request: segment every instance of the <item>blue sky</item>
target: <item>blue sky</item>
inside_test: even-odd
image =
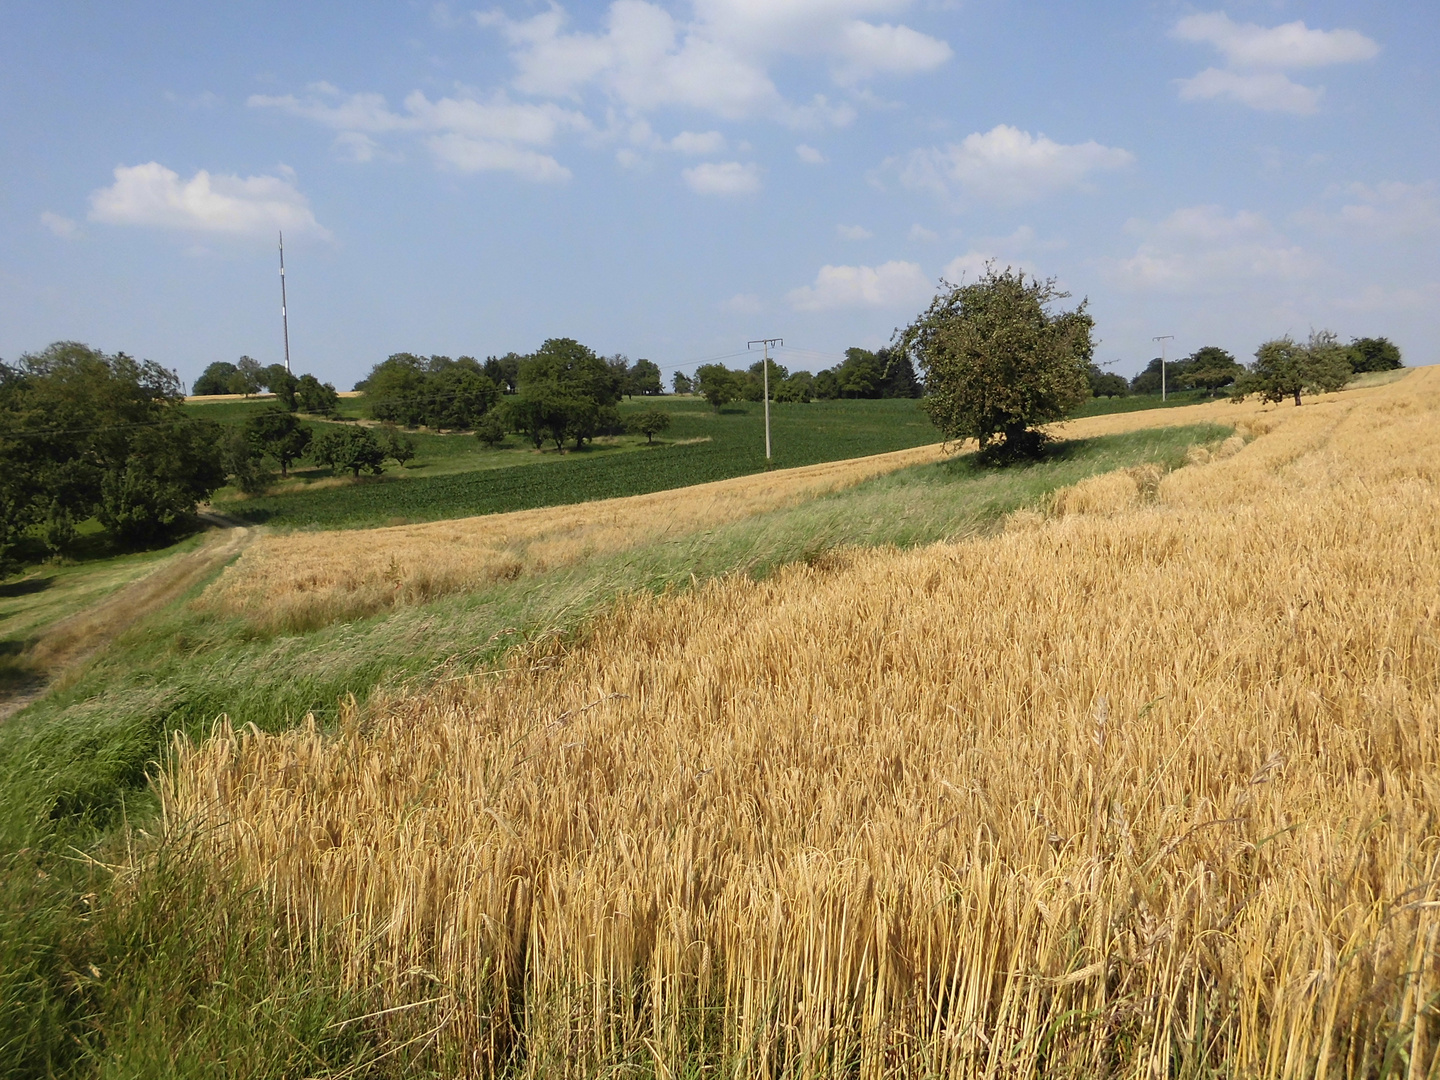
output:
[[[267,363],[281,359],[275,230],[285,228],[293,365],[347,387],[390,352],[496,355],[562,335],[672,369],[743,349],[748,338],[783,335],[790,368],[829,366],[848,345],[879,346],[924,308],[939,278],[973,276],[990,257],[1051,277],[1092,304],[1101,360],[1130,375],[1158,352],[1153,336],[1174,333],[1171,356],[1216,343],[1247,359],[1264,338],[1318,328],[1393,338],[1415,365],[1440,360],[1440,6],[1414,3],[1047,4],[977,0],[620,0],[614,3],[92,5],[18,0],[5,6],[0,47],[0,358],[69,338],[163,362],[190,381],[208,362],[249,354]]]

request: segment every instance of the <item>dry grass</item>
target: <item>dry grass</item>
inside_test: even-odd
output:
[[[375,529],[293,533],[262,538],[228,569],[202,599],[203,607],[243,616],[267,630],[299,630],[377,612],[399,604],[416,603],[580,562],[593,556],[686,535],[785,506],[907,466],[940,459],[940,447],[931,446],[738,478],[652,494],[471,518]]]
[[[164,785],[165,813],[311,938],[337,948],[351,980],[388,988],[396,1005],[419,1002],[474,1073],[696,1075],[704,1065],[734,1076],[1434,1076],[1440,1018],[1440,368],[1389,387],[1254,415],[1253,442],[1221,459],[1175,470],[1144,496],[1063,496],[1060,516],[1033,513],[1000,536],[908,551],[855,551],[757,583],[739,578],[619,606],[575,645],[532,649],[505,672],[390,701],[328,736],[311,727],[276,737],[222,728],[201,747],[180,744]]]

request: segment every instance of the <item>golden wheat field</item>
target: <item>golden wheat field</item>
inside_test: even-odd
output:
[[[578,637],[517,652],[507,671],[384,700],[326,734],[313,725],[276,737],[225,725],[201,745],[179,744],[162,784],[166,821],[286,916],[298,939],[335,952],[352,982],[386,988],[392,1006],[422,1008],[463,1069],[478,1075],[829,1076],[1428,1077],[1440,1069],[1440,371],[1430,368],[1391,385],[1292,406],[1234,411],[1246,437],[1165,476],[1138,470],[1094,478],[1011,520],[1003,535],[911,550],[853,550],[758,581],[736,578],[616,605]]]
[[[364,530],[312,531],[263,536],[207,591],[200,604],[203,608],[243,617],[265,630],[299,630],[512,580],[647,543],[683,537],[844,488],[878,475],[942,459],[946,447],[934,445],[629,497],[494,515]],[[1165,414],[1127,414],[1089,418],[1063,425],[1066,438],[1110,434],[1151,426],[1232,420],[1255,410],[1216,403],[1168,410]]]
[[[207,591],[201,606],[246,617],[267,629],[296,629],[369,614],[397,605],[417,603],[570,564],[637,544],[681,536],[788,505],[898,469],[941,459],[942,447],[928,446],[862,458],[838,461],[648,494],[470,518],[365,530],[315,531],[266,536],[256,543]]]

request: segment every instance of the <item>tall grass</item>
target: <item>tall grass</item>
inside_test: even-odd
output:
[[[334,735],[312,725],[278,736],[222,725],[205,742],[179,742],[163,786],[168,829],[208,849],[216,867],[260,891],[297,940],[325,941],[348,984],[413,1003],[408,972],[433,978],[438,1022],[476,1075],[823,1075],[1430,1076],[1440,1032],[1440,373],[1421,372],[1396,385],[1293,409],[1245,412],[1253,442],[1235,454],[1053,501],[1050,513],[1015,514],[1005,534],[905,551],[841,551],[759,581],[732,577],[661,597],[637,596],[594,624],[582,641],[535,645],[498,676],[457,679],[348,716]]]

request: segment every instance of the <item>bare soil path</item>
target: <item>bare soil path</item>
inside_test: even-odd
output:
[[[82,665],[120,634],[179,597],[218,567],[234,557],[253,540],[257,530],[223,514],[205,510],[198,515],[214,530],[199,549],[167,558],[147,574],[121,588],[89,608],[53,624],[25,651],[24,658],[36,672],[35,680],[0,690],[0,721],[9,718],[79,671]]]

